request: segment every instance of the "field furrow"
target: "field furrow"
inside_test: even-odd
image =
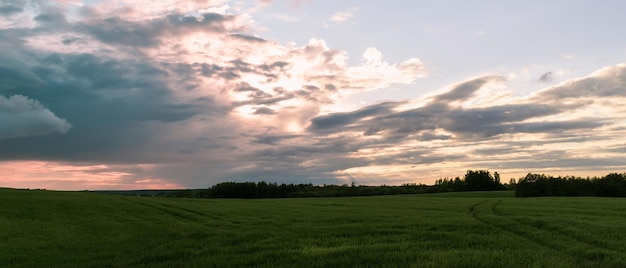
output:
[[[477,204],[474,210],[473,217],[484,223],[505,231],[507,231],[553,251],[567,254],[583,263],[587,262],[592,263],[609,259],[623,259],[623,253],[595,239],[581,239],[581,236],[574,235],[562,230],[560,226],[551,225],[547,222],[529,217],[521,218],[508,217],[498,211],[498,207],[503,200],[492,200]]]

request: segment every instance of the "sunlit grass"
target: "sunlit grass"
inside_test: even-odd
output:
[[[260,267],[429,267],[456,266],[499,267],[613,267],[625,266],[626,236],[626,199],[581,197],[577,198],[514,198],[512,192],[471,193],[337,198],[270,199],[254,200],[218,199],[178,199],[131,197],[74,192],[0,190],[0,266],[7,267]]]

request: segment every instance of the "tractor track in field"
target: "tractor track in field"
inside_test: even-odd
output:
[[[583,236],[573,234],[573,233],[563,230],[559,228],[543,229],[533,226],[534,228],[558,234],[559,236],[563,236],[575,240],[584,244],[588,247],[593,247],[598,249],[610,251],[617,254],[622,254],[622,252],[619,248],[615,248],[612,246],[602,242],[603,241],[591,239]],[[502,213],[497,211],[496,207],[500,204],[501,200],[497,200],[499,201],[491,207],[494,214],[501,217],[505,217]],[[521,225],[528,225],[527,223],[518,219],[512,218],[507,218]]]
[[[482,223],[493,227],[499,230],[506,232],[511,233],[525,240],[527,240],[542,247],[550,249],[557,249],[541,240],[533,239],[523,232],[509,228],[504,227],[498,224],[495,224],[477,216],[475,212],[477,207],[481,206],[490,201],[491,200],[485,200],[470,207],[470,211],[469,213],[471,217],[478,221]],[[494,211],[494,206],[492,206],[491,210]],[[498,203],[502,200],[498,200]]]
[[[170,208],[173,209],[181,210],[189,213],[194,214],[201,217],[206,217],[206,215],[204,213],[197,211],[182,207],[175,206],[164,204],[160,204],[164,207]]]
[[[169,205],[169,204],[150,202],[146,202],[134,197],[126,199],[132,202],[143,206],[163,212],[185,222],[193,222],[199,225],[206,226],[210,226],[213,224],[209,224],[203,220],[209,219],[215,221],[215,223],[221,223],[236,224],[218,216],[207,214],[194,210],[178,206]]]
[[[558,229],[554,230],[543,229],[539,227],[528,224],[522,221],[504,216],[497,208],[501,203],[502,199],[495,202],[488,202],[491,200],[484,200],[484,201],[477,203],[470,207],[469,216],[483,223],[505,232],[511,233],[519,237],[545,248],[565,253],[576,259],[580,259],[583,257],[578,252],[574,251],[569,247],[563,245],[546,239],[542,239],[538,234],[533,234],[527,231],[515,229],[514,225],[521,225],[526,227],[530,227],[535,231],[541,233],[551,233],[572,240],[574,240],[585,248],[591,249],[608,251],[618,256],[623,253],[619,250],[595,240],[587,239],[572,235],[569,233]],[[476,213],[476,208],[487,205],[491,203],[490,208],[491,214],[499,219],[494,221],[481,217],[480,213]]]
[[[178,219],[182,219],[188,221],[197,221],[199,216],[196,214],[192,212],[193,216],[188,214],[190,212],[175,208],[171,206],[164,205],[160,203],[157,205],[153,202],[146,202],[142,201],[137,198],[130,199],[135,203],[147,207],[163,212],[174,217]]]

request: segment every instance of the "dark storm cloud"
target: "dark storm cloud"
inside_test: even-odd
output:
[[[16,14],[23,12],[26,4],[26,0],[4,0],[0,2],[0,16],[9,17]]]
[[[376,118],[362,122],[364,127],[373,125],[377,127],[379,132],[386,129],[387,135],[394,133],[403,133],[407,134],[414,133],[426,130],[432,130],[440,128],[451,132],[461,136],[477,136],[488,137],[504,133],[508,133],[532,128],[523,123],[516,123],[530,118],[558,113],[561,110],[543,105],[507,105],[483,108],[465,109],[458,107],[448,107],[435,104],[419,108],[400,112]]]
[[[407,134],[439,128],[460,132],[481,131],[487,126],[509,122],[520,121],[533,116],[551,114],[559,111],[551,108],[539,105],[535,106],[522,106],[508,105],[485,108],[467,109],[448,105],[452,102],[465,100],[473,96],[482,86],[491,81],[498,81],[502,78],[495,76],[490,76],[476,79],[462,83],[454,87],[449,91],[433,97],[430,103],[420,108],[396,112],[391,110],[401,104],[391,102],[373,105],[348,113],[338,113],[312,118],[309,130],[317,132],[328,128],[330,132],[339,132],[349,130],[363,131],[366,136],[372,135],[386,130],[386,135],[402,133]],[[404,135],[390,135],[398,139]],[[495,135],[486,132],[484,136]],[[371,118],[364,120],[367,116]]]
[[[79,24],[78,28],[87,32],[99,40],[105,43],[136,47],[153,47],[161,44],[161,38],[166,35],[171,36],[178,36],[186,34],[190,32],[215,32],[222,33],[227,31],[223,24],[224,23],[233,19],[233,16],[223,15],[212,13],[206,13],[199,18],[192,16],[185,16],[177,14],[170,14],[163,18],[148,20],[140,22],[126,20],[120,17],[110,17],[103,19],[96,19]]]
[[[322,132],[328,130],[332,132],[348,127],[352,124],[367,117],[389,114],[393,108],[400,104],[397,102],[387,102],[373,105],[352,112],[342,113],[334,113],[313,118],[308,129],[315,132]]]
[[[261,135],[258,135],[253,137],[252,142],[255,143],[269,145],[275,145],[285,140],[293,139],[301,137],[303,135],[272,135],[265,134]]]
[[[41,24],[55,26],[66,24],[67,21],[65,16],[61,10],[53,9],[51,8],[46,11],[34,17],[33,19]]]
[[[23,8],[18,6],[12,5],[4,5],[0,6],[0,15],[3,16],[7,17],[15,14],[23,12]]]
[[[556,114],[563,110],[545,105],[529,104],[524,105],[505,105],[485,108],[463,109],[452,109],[441,115],[441,120],[429,120],[436,123],[435,127],[439,127],[458,134],[465,135],[485,137],[489,137],[506,133],[534,132],[545,123],[524,123],[522,121],[532,118]]]
[[[551,121],[529,122],[527,120],[558,114],[579,108],[571,105],[553,105],[529,103],[497,105],[477,108],[466,108],[456,105],[447,104],[468,99],[484,85],[491,80],[501,78],[495,77],[486,77],[462,83],[449,91],[433,97],[430,102],[422,107],[401,111],[391,112],[399,103],[386,103],[369,106],[353,112],[345,113],[336,113],[313,118],[308,129],[316,133],[340,133],[346,131],[362,131],[364,136],[370,136],[376,134],[383,135],[390,142],[398,142],[410,135],[432,130],[441,129],[454,134],[456,139],[482,139],[510,133],[547,133],[583,129],[594,129],[607,123],[602,121],[585,119],[576,119],[561,121]],[[426,140],[433,137],[425,136]]]
[[[87,54],[52,54],[42,57],[37,57],[27,54],[21,54],[22,58],[13,58],[14,62],[7,63],[21,68],[13,68],[13,72],[0,72],[0,81],[4,82],[0,89],[0,95],[22,95],[39,102],[60,118],[64,118],[73,128],[64,135],[34,136],[0,140],[0,159],[39,159],[87,161],[91,160],[110,161],[140,161],[136,159],[141,152],[134,149],[143,146],[154,134],[151,126],[183,121],[200,112],[213,109],[217,113],[224,114],[228,111],[215,106],[210,98],[199,99],[180,104],[172,99],[172,92],[167,86],[168,71],[150,63],[130,60],[119,60]]]

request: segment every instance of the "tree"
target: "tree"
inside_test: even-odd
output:
[[[488,170],[479,170],[475,171],[471,170],[468,170],[464,178],[467,185],[467,191],[484,191],[503,190],[504,188],[500,181],[500,177],[497,171],[493,177]]]

